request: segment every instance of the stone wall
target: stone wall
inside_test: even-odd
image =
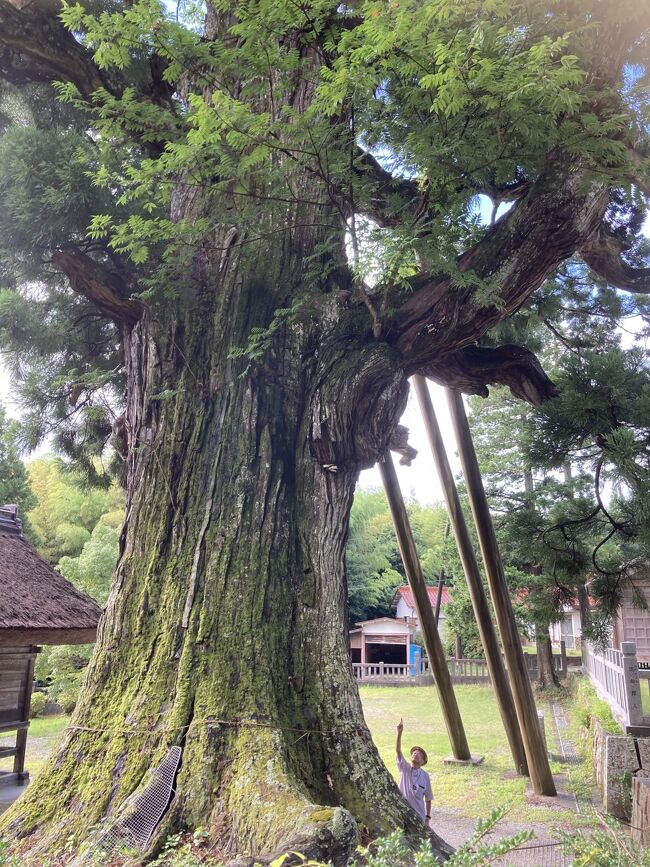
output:
[[[646,778],[635,778],[633,781],[633,796],[632,817],[631,822],[633,839],[642,846],[646,847],[650,847],[650,779]]]
[[[612,735],[607,732],[598,720],[592,717],[593,739],[593,762],[596,781],[601,790],[604,811],[620,819],[630,820],[634,809],[634,797],[647,797],[647,786],[634,786],[635,780],[650,781],[650,738],[634,737],[630,735]]]

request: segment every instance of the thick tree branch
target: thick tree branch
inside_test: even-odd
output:
[[[549,158],[547,169],[505,217],[492,226],[475,246],[460,256],[457,265],[459,272],[473,272],[473,281],[456,278],[451,274],[423,275],[413,283],[413,292],[404,299],[387,331],[387,337],[402,353],[407,371],[425,370],[441,356],[475,343],[490,327],[518,310],[532,292],[589,238],[603,219],[608,200],[607,187],[593,185],[585,192],[581,167],[567,159],[555,155]],[[477,279],[491,293],[485,301],[478,301],[472,283]]]
[[[53,262],[68,278],[71,288],[91,301],[99,310],[112,319],[123,324],[132,325],[140,318],[143,309],[140,302],[129,297],[133,291],[121,275],[106,268],[85,254],[77,250],[57,250],[53,256]]]
[[[114,91],[114,84],[105,73],[99,70],[87,51],[80,45],[58,19],[59,4],[48,2],[26,2],[19,0],[0,0],[0,75],[15,84],[23,84],[28,81],[37,82],[65,81],[73,83],[84,97],[89,97],[92,92],[102,87]]]
[[[391,172],[385,169],[372,154],[358,147],[355,168],[360,178],[370,183],[372,191],[365,202],[355,203],[361,213],[374,221],[383,228],[389,228],[400,225],[407,221],[426,220],[427,214],[431,211],[432,205],[427,187],[419,184],[417,181],[393,176]],[[491,199],[495,207],[504,202],[515,201],[526,195],[531,186],[531,182],[522,177],[507,183],[500,184],[493,182],[478,183],[472,180],[459,180],[456,186],[456,192],[460,193],[467,192],[470,196],[485,195]]]
[[[515,396],[534,405],[539,405],[557,394],[557,388],[544,372],[536,356],[527,349],[508,344],[494,348],[471,346],[448,354],[416,371],[444,385],[467,393],[487,397],[488,393],[487,385],[507,385]]]
[[[425,191],[421,189],[416,181],[392,176],[390,172],[383,168],[376,158],[359,147],[355,163],[355,169],[362,180],[371,182],[372,191],[365,202],[357,204],[362,213],[384,228],[388,228],[400,225],[408,220],[412,221],[421,213],[425,212],[428,198]]]
[[[164,72],[167,62],[154,53],[138,69],[136,75],[127,81],[118,69],[104,70],[96,65],[90,53],[75,38],[59,19],[60,0],[0,0],[0,77],[18,86],[31,82],[49,83],[57,80],[73,83],[90,105],[92,94],[101,88],[118,98],[127,86],[135,86],[141,97],[176,114],[177,107],[172,98],[173,86],[164,80]],[[153,142],[144,137],[142,145],[155,158],[162,150],[161,142]]]
[[[533,182],[522,177],[509,183],[500,184],[487,182],[483,184],[478,184],[474,186],[474,191],[476,195],[484,195],[491,199],[494,204],[497,205],[507,202],[517,201],[525,196],[529,191]]]
[[[624,248],[622,241],[607,230],[606,225],[602,224],[578,250],[579,255],[592,270],[614,287],[634,293],[650,293],[650,268],[636,268],[627,264],[623,258]]]

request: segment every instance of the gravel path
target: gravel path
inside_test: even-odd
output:
[[[512,836],[522,831],[533,831],[535,835],[533,840],[494,863],[504,867],[512,865],[519,867],[563,867],[570,864],[570,860],[564,858],[560,848],[557,844],[557,839],[545,824],[526,824],[503,821],[484,839],[488,842]],[[432,808],[432,819],[431,826],[442,838],[456,848],[471,837],[474,831],[474,822],[452,810],[437,810]]]

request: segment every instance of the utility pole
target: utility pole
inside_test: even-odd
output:
[[[537,794],[552,796],[557,794],[551,771],[528,675],[513,610],[475,451],[461,396],[457,390],[445,389],[472,511],[475,522],[493,604],[500,632],[518,719],[533,787]]]
[[[448,461],[438,423],[425,378],[416,374],[412,380],[421,411],[439,479],[442,487],[450,520],[463,568],[491,679],[496,695],[502,720],[517,773],[528,775],[528,769],[523,742],[517,719],[512,710],[514,703],[484,587],[451,469]]]
[[[444,568],[441,568],[438,580],[436,602],[434,615],[436,627],[440,626],[439,625],[439,621],[443,588],[444,586],[444,579],[445,577]]]
[[[426,650],[438,693],[445,723],[455,760],[469,762],[473,761],[469,748],[452,684],[442,643],[439,636],[407,515],[392,457],[388,451],[383,459],[378,463],[391,513],[405,572],[413,595]]]

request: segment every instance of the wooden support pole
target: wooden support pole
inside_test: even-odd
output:
[[[552,796],[557,794],[540,728],[539,721],[510,597],[507,586],[471,434],[460,393],[446,388],[446,393],[471,507],[476,526],[494,608],[500,632],[518,719],[533,787],[537,794]]]
[[[21,712],[21,720],[26,725],[18,730],[16,736],[16,752],[14,758],[13,771],[19,784],[25,783],[29,778],[29,773],[25,771],[25,757],[29,722],[30,718],[31,698],[33,689],[36,654],[40,651],[36,646],[29,646],[24,685],[24,694]]]
[[[433,675],[454,758],[460,761],[472,761],[460,714],[448,669],[443,647],[439,636],[420,565],[405,506],[391,455],[387,453],[382,461],[378,464],[386,493],[406,574],[413,595],[426,650]]]
[[[528,769],[523,742],[517,719],[513,712],[513,699],[483,583],[456,487],[425,378],[416,374],[412,380],[421,411],[439,479],[442,487],[450,520],[464,572],[491,679],[496,695],[502,720],[517,773],[528,775]]]

